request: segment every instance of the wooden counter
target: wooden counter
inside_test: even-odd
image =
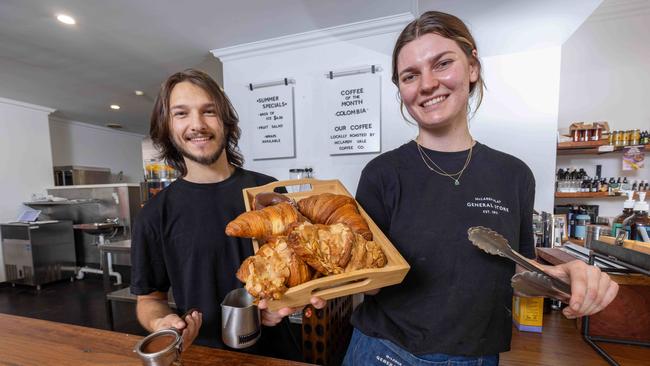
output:
[[[142,337],[127,334],[9,315],[0,313],[0,365],[129,365],[138,366],[143,365],[137,355],[132,351],[135,345]],[[309,365],[302,363],[257,356],[193,345],[183,354],[183,366],[200,365],[239,365],[290,366]]]

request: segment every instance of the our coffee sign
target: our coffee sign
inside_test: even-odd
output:
[[[293,98],[293,87],[282,85],[269,87],[252,90],[250,97],[251,108],[254,124],[254,140],[252,148],[252,158],[255,160],[279,158],[295,157]]]
[[[348,76],[326,80],[326,104],[325,109],[328,126],[328,142],[330,155],[367,153],[380,151],[380,77],[375,74]]]

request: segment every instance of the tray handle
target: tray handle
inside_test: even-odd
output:
[[[322,180],[310,178],[304,178],[302,179],[283,180],[271,182],[267,184],[262,186],[256,187],[256,190],[271,191],[279,187],[287,187],[305,185],[309,185],[311,189],[304,191],[300,191],[303,193],[312,191],[315,187],[333,185],[338,184],[338,180]]]
[[[337,285],[329,286],[321,286],[316,288],[311,291],[311,296],[317,296],[325,299],[326,298],[328,299],[332,297],[331,295],[336,294],[342,290],[346,291],[364,287],[368,285],[372,282],[372,279],[365,277],[367,278],[363,278],[355,280],[350,280]]]

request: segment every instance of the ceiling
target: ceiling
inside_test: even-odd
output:
[[[244,0],[240,1],[208,0],[110,0],[61,0],[45,1],[1,0],[0,5],[0,97],[55,108],[55,117],[103,126],[109,123],[121,123],[125,131],[146,134],[154,97],[160,84],[169,74],[190,67],[197,67],[209,72],[216,80],[221,80],[221,65],[209,54],[210,50],[409,12],[415,14],[432,9],[450,12],[465,20],[476,37],[482,57],[562,44],[599,4],[602,0],[463,0],[415,0],[403,1],[381,0]],[[59,12],[74,16],[78,24],[68,27],[54,19]],[[134,96],[135,89],[145,91],[145,96]],[[116,111],[109,108],[111,103],[122,107]]]

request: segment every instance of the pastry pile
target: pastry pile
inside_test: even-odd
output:
[[[244,260],[236,274],[237,278],[245,283],[245,287],[250,294],[257,299],[280,299],[289,288],[321,276],[344,273],[366,268],[380,268],[386,265],[387,260],[380,246],[372,240],[372,234],[365,220],[358,211],[355,200],[347,196],[327,193],[308,197],[297,202],[281,194],[269,192],[257,194],[253,203],[254,211],[244,212],[226,226],[226,235],[237,237],[254,238],[261,242],[265,242],[254,255]]]

